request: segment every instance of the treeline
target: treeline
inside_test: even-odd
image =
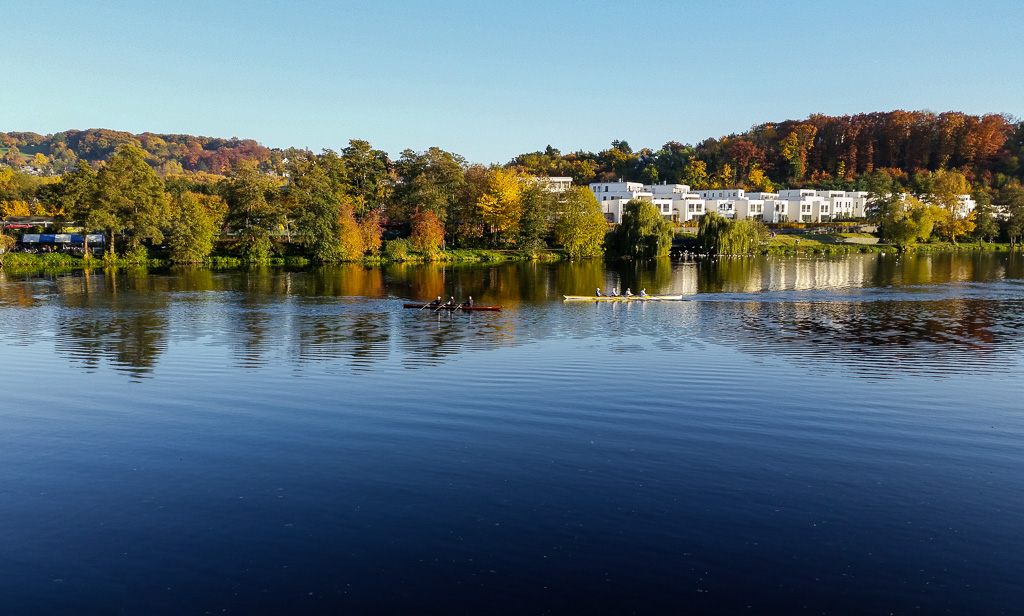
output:
[[[877,225],[879,237],[902,252],[912,247],[919,241],[948,241],[955,245],[961,238],[971,238],[982,243],[1005,237],[1014,248],[1024,235],[1024,188],[1015,182],[998,191],[1001,205],[995,206],[988,191],[976,192],[977,200],[973,209],[965,207],[961,196],[970,193],[970,184],[962,173],[955,171],[920,171],[913,176],[912,191],[902,184],[899,178],[883,168],[865,175],[863,181],[867,197],[867,220]],[[741,219],[727,219],[712,211],[701,217],[696,241],[699,249],[708,254],[760,254],[770,244],[770,233],[766,225],[757,220]]]
[[[23,132],[0,133],[0,161],[18,169],[25,164],[45,174],[61,175],[74,168],[80,160],[95,164],[107,160],[120,145],[132,145],[142,150],[147,163],[163,176],[188,172],[198,173],[225,174],[241,161],[252,161],[263,172],[281,172],[288,157],[302,151],[298,149],[274,150],[265,147],[250,139],[225,139],[176,134],[133,133],[103,129],[69,130],[51,135]]]
[[[760,124],[745,132],[686,146],[671,140],[658,149],[645,148],[635,151],[626,141],[613,141],[610,148],[597,153],[582,151],[564,155],[554,148],[518,156],[509,164],[535,175],[570,176],[577,183],[623,180],[647,183],[684,183],[695,189],[742,188],[749,190],[772,190],[778,187],[863,190],[866,176],[879,169],[907,182],[917,174],[949,170],[961,172],[976,189],[999,189],[1024,179],[1024,123],[999,115],[974,116],[958,112],[943,113],[894,111],[836,117],[815,114],[805,120]]]
[[[740,133],[689,145],[670,140],[659,148],[634,149],[625,141],[613,141],[610,148],[596,153],[581,151],[565,154],[550,146],[542,151],[520,154],[504,165],[531,175],[572,177],[577,185],[620,179],[648,183],[685,183],[696,189],[740,187],[753,190],[783,186],[849,190],[862,188],[865,175],[884,169],[899,180],[922,172],[959,171],[978,189],[1000,189],[1012,182],[1024,180],[1024,123],[996,113],[980,116],[954,112],[897,111],[840,116],[813,115],[806,119],[764,123]],[[287,160],[308,153],[299,149],[271,150],[252,140],[226,139],[174,134],[132,133],[102,129],[74,130],[48,135],[26,132],[0,133],[0,161],[17,167],[25,163],[49,173],[61,174],[73,169],[79,159],[96,164],[107,159],[120,145],[132,145],[144,151],[144,159],[162,176],[184,173],[226,174],[240,161],[253,161],[262,172],[284,173]]]
[[[277,255],[298,255],[318,263],[355,261],[383,255],[393,260],[439,258],[444,248],[504,248],[536,253],[556,244],[571,257],[601,256],[608,227],[599,204],[589,188],[579,187],[552,193],[543,183],[504,167],[470,165],[455,155],[435,149],[419,153],[407,150],[397,162],[365,141],[354,141],[339,153],[327,149],[322,154],[298,153],[286,163],[282,176],[262,173],[253,161],[238,161],[227,175],[214,182],[181,176],[160,177],[147,162],[145,152],[132,144],[120,145],[106,161],[95,166],[83,161],[56,181],[39,181],[32,199],[64,225],[106,232],[108,258],[145,259],[153,246],[166,246],[173,262],[200,263],[215,250],[255,263]],[[9,166],[0,171],[0,191],[19,189]]]
[[[650,254],[620,232],[605,243],[606,227],[598,204],[585,186],[592,181],[625,180],[689,184],[693,189],[736,188],[767,190],[789,187],[870,191],[881,173],[891,193],[932,194],[939,185],[975,195],[981,209],[976,220],[935,219],[934,229],[947,235],[1018,236],[995,206],[1016,206],[1021,190],[1024,125],[999,115],[897,111],[838,117],[816,115],[803,120],[761,124],[744,133],[691,145],[669,142],[657,150],[634,150],[623,140],[602,151],[564,154],[553,148],[516,157],[505,165],[483,166],[436,147],[420,153],[407,149],[396,159],[358,139],[340,151],[271,150],[249,140],[92,130],[43,135],[22,132],[0,133],[0,180],[0,212],[3,216],[52,215],[71,224],[106,230],[115,244],[136,251],[143,245],[181,245],[190,229],[254,261],[295,250],[321,263],[382,254],[432,256],[443,248],[507,248],[534,251],[561,245],[572,256],[599,255],[605,246],[617,253]],[[544,189],[542,176],[570,176],[577,188],[560,195]],[[203,240],[198,251],[177,249],[178,261],[194,261],[208,243]]]

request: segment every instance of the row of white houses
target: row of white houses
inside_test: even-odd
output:
[[[797,222],[828,222],[836,220],[861,219],[866,217],[867,193],[862,191],[840,191],[805,189],[790,189],[771,192],[746,192],[740,189],[691,190],[688,185],[667,183],[648,185],[637,182],[592,182],[589,187],[599,202],[608,222],[620,223],[626,203],[634,198],[652,202],[666,219],[682,223],[693,221],[711,210],[729,219],[755,219],[770,223]],[[545,184],[550,191],[562,192],[572,184],[569,177],[536,178]],[[961,216],[974,210],[976,204],[969,195],[960,195]]]
[[[663,216],[676,222],[689,222],[713,211],[729,219],[755,219],[773,223],[788,222],[828,222],[832,220],[862,218],[866,216],[867,192],[827,191],[804,189],[782,190],[776,193],[764,192],[746,192],[741,189],[691,190],[689,186],[680,184],[664,184],[646,185],[634,182],[604,182],[590,184],[590,188],[600,203],[609,222],[619,223],[626,203],[633,198],[649,201],[658,207]]]

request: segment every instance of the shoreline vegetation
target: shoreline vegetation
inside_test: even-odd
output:
[[[687,146],[670,140],[659,149],[635,149],[618,139],[606,151],[564,153],[554,148],[520,155],[505,164],[480,165],[441,149],[404,150],[397,159],[357,138],[340,150],[267,149],[254,141],[93,129],[44,135],[25,132],[0,133],[0,266],[59,268],[118,266],[203,265],[229,268],[254,264],[296,266],[342,263],[479,262],[600,258],[643,259],[670,256],[764,254],[803,255],[926,250],[1005,249],[997,241],[1017,246],[1024,233],[1024,123],[1008,116],[896,111],[838,117],[822,116],[757,125],[747,131]],[[826,213],[800,210],[800,221],[768,226],[754,219],[727,219],[714,210],[701,216],[694,237],[685,237],[678,227],[693,210],[661,210],[650,197],[625,202],[618,225],[590,186],[617,182],[670,186],[675,195],[697,190],[737,189],[771,194],[781,188],[864,193],[866,209],[856,214],[878,234],[870,237],[839,233],[857,222],[831,220]],[[73,250],[82,257],[49,252],[54,248]],[[25,233],[39,236],[18,242]]]
[[[189,267],[212,269],[240,269],[263,267],[303,269],[319,265],[302,256],[279,256],[255,262],[228,255],[212,255],[197,263],[177,265],[164,253],[148,258],[100,257],[85,259],[80,255],[60,252],[36,254],[17,252],[4,254],[0,267],[7,272],[30,273],[36,271],[68,271],[113,268],[119,269]],[[754,251],[743,253],[724,252],[713,254],[690,251],[696,240],[696,235],[682,233],[676,236],[683,242],[677,243],[670,256],[652,258],[667,258],[697,260],[727,257],[826,257],[859,254],[897,254],[901,252],[898,246],[882,243],[847,243],[843,241],[848,234],[816,234],[780,236],[770,239],[769,243]],[[419,265],[454,264],[492,264],[512,262],[554,262],[571,260],[563,250],[522,251],[518,250],[474,250],[457,249],[437,252],[429,255],[414,253],[407,254],[398,259],[382,255],[346,262],[360,264],[368,267],[397,264]],[[914,253],[968,252],[1004,252],[1021,251],[1021,246],[1006,243],[964,242],[956,243],[938,241],[915,246]]]

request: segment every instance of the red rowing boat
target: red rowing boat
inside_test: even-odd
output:
[[[435,305],[419,303],[404,303],[402,307],[409,309],[451,310],[472,311],[500,311],[502,306],[470,306],[458,305],[452,306],[444,304],[439,306]]]

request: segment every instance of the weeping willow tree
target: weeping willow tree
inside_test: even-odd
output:
[[[697,239],[699,246],[709,254],[750,255],[756,254],[767,245],[770,240],[770,235],[764,224],[759,221],[745,219],[739,220],[730,220],[714,212],[710,212],[701,218]]]
[[[625,206],[621,223],[607,238],[609,252],[615,257],[650,258],[667,256],[671,247],[672,237],[672,226],[663,217],[657,206],[649,202],[633,198]]]

